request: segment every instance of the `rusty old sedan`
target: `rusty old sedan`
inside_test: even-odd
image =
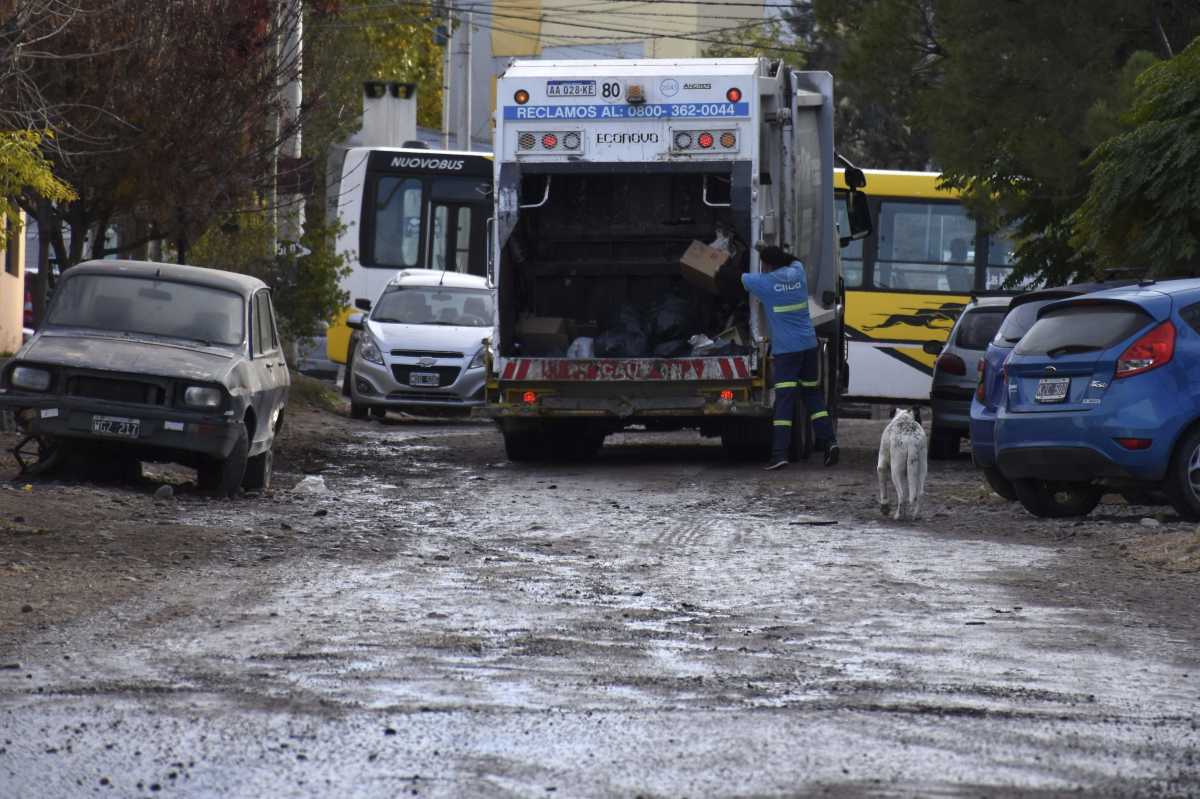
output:
[[[19,429],[25,434],[15,453],[24,471],[48,471],[72,457],[113,472],[139,467],[142,461],[172,461],[195,467],[201,487],[229,496],[241,489],[260,490],[269,486],[274,438],[281,426],[290,379],[277,332],[269,289],[259,279],[214,269],[152,262],[90,261],[63,273],[43,324],[0,373],[0,405],[14,411]]]

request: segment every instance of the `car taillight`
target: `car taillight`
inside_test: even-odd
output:
[[[965,376],[967,372],[965,363],[962,358],[955,354],[951,353],[944,353],[937,360],[936,365],[938,369],[947,374],[959,376]]]
[[[986,359],[980,359],[977,366],[978,380],[975,395],[977,400],[981,402],[986,402]]]
[[[1126,449],[1135,451],[1149,449],[1152,445],[1152,439],[1136,438],[1116,438],[1115,441],[1121,446]]]
[[[1128,347],[1118,358],[1114,379],[1124,378],[1145,372],[1163,365],[1171,360],[1173,355],[1176,333],[1173,324],[1168,320],[1153,328]]]

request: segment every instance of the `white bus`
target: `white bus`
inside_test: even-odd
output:
[[[342,227],[336,243],[337,251],[347,257],[351,269],[341,284],[354,306],[372,302],[398,270],[408,268],[432,269],[484,276],[486,269],[486,223],[491,214],[492,158],[487,153],[435,150],[410,147],[357,147],[346,150],[336,190],[336,216]],[[327,332],[327,357],[338,364],[346,364],[352,337],[344,322],[354,307],[345,308]]]

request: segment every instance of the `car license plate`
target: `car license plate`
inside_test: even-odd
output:
[[[1061,402],[1067,398],[1071,378],[1044,378],[1039,381],[1036,391],[1035,397],[1038,402],[1046,403]]]
[[[140,420],[131,418],[102,416],[92,416],[92,432],[96,434],[124,438],[138,438],[140,433]]]
[[[417,372],[412,372],[409,376],[409,383],[411,386],[436,387],[440,384],[439,373]]]

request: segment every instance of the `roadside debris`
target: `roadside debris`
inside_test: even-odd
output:
[[[170,485],[161,485],[154,493],[154,498],[156,501],[163,502],[175,499],[174,498],[174,488]]]
[[[323,494],[329,491],[322,476],[318,475],[310,475],[303,478],[292,490],[297,493]]]

